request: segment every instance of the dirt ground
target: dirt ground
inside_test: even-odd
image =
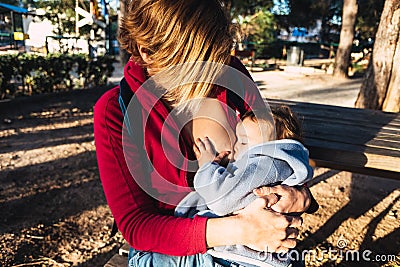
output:
[[[122,244],[123,240],[120,234],[110,239],[112,217],[105,200],[98,174],[93,136],[93,104],[107,88],[99,88],[25,98],[0,103],[0,266],[102,266],[117,250]],[[327,169],[316,169],[311,189],[320,206],[319,211],[312,215],[303,215],[304,221],[299,247],[305,251],[307,266],[400,266],[400,238],[400,181],[391,180],[354,174]],[[315,77],[306,75],[300,79],[305,84],[316,83]],[[318,82],[324,82],[319,77]]]

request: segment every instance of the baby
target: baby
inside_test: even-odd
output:
[[[221,165],[223,158],[228,154],[224,152],[217,155],[211,141],[207,138],[196,140],[195,152],[200,167],[194,178],[195,191],[190,193],[180,202],[175,211],[175,216],[192,217],[196,215],[212,217],[227,215],[241,210],[258,197],[252,193],[254,189],[263,186],[280,184],[290,186],[301,186],[313,177],[313,170],[309,164],[308,151],[301,143],[301,133],[300,124],[288,106],[281,106],[272,110],[276,133],[276,140],[271,126],[269,114],[253,112],[247,112],[241,119],[236,128],[236,134],[237,140],[234,146],[234,162],[230,163],[225,167]],[[287,266],[291,263],[289,258],[279,256],[275,253],[260,252],[241,245],[216,247],[207,252],[213,256],[237,262],[244,266]],[[273,209],[273,205],[269,208]]]

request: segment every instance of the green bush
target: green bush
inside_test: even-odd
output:
[[[71,90],[79,88],[83,88],[107,84],[108,79],[114,70],[113,63],[116,60],[110,56],[104,56],[91,59],[86,55],[50,54],[46,56],[42,56],[33,54],[6,54],[0,56],[0,99],[15,97],[21,95],[28,95],[51,92]]]

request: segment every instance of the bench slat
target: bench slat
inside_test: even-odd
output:
[[[304,143],[309,150],[311,159],[325,162],[329,162],[336,165],[346,166],[348,170],[361,168],[371,168],[389,171],[396,172],[400,172],[400,168],[398,156],[398,151],[388,153],[388,150],[379,148],[367,148],[364,150],[359,146],[329,142],[318,140],[308,140]],[[324,165],[325,168],[330,166]],[[379,155],[377,151],[381,151]],[[398,177],[400,174],[397,173]]]
[[[345,121],[353,121],[373,123],[384,124],[388,121],[394,125],[400,126],[400,117],[398,113],[385,112],[374,110],[343,107],[329,105],[325,105],[312,103],[291,101],[286,100],[270,99],[266,99],[267,103],[273,105],[287,105],[298,110],[301,114],[308,115],[320,116],[328,118],[337,119],[341,119]]]
[[[326,140],[335,142],[365,146],[376,146],[386,148],[392,150],[400,150],[400,137],[396,135],[386,135],[368,133],[360,132],[358,135],[357,127],[347,130],[338,129],[334,127],[327,125],[324,126],[312,123],[304,123],[304,127],[305,129],[303,134],[306,140],[308,138],[313,138]],[[308,129],[314,129],[311,131]]]
[[[339,117],[344,116],[348,116],[344,114],[340,114],[335,117],[326,117],[319,115],[308,114],[304,113],[300,110],[293,108],[297,112],[295,113],[301,114],[298,119],[303,120],[303,117],[307,117],[308,120],[321,124],[328,123],[328,122],[335,125],[351,126],[351,127],[355,126],[357,127],[364,128],[366,132],[373,130],[385,133],[385,132],[392,133],[397,131],[400,129],[400,125],[393,124],[392,122],[388,122],[387,119],[385,123],[379,122],[381,123],[371,121],[371,120],[362,121],[351,119],[353,120],[343,119]]]
[[[395,127],[400,126],[400,121],[397,115],[392,115],[395,113],[385,113],[379,114],[375,110],[372,114],[370,110],[356,109],[350,112],[349,108],[337,107],[341,110],[335,111],[331,109],[325,110],[325,107],[321,107],[315,106],[317,104],[313,104],[313,107],[296,106],[296,109],[303,114],[308,116],[308,117],[312,116],[316,118],[328,118],[334,120],[340,120],[344,123],[348,122],[365,123],[369,123],[372,125],[374,124],[383,126],[386,125],[391,125]],[[292,108],[296,105],[291,105]],[[312,108],[315,110],[308,110]]]

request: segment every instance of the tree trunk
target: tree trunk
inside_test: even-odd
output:
[[[383,102],[383,106],[382,110],[387,111],[396,112],[400,112],[400,66],[399,68],[400,60],[400,38],[398,38],[396,46],[396,49],[393,61],[393,66],[388,88],[386,96]],[[399,19],[399,14],[397,14],[397,19]],[[397,13],[400,12],[398,9]],[[397,25],[399,22],[398,20]]]
[[[373,54],[357,99],[355,105],[356,107],[382,110],[387,111],[399,112],[400,108],[400,72],[399,68],[400,62],[400,42],[399,38],[400,22],[400,0],[386,0],[377,32],[374,45]]]
[[[119,52],[120,59],[120,63],[123,67],[128,61],[130,56],[128,52],[124,49],[120,49]],[[120,10],[118,16],[118,25],[120,25],[121,19],[125,14],[126,6],[126,1],[128,0],[121,0],[120,3]],[[119,26],[118,29],[119,31]]]
[[[348,78],[348,69],[350,64],[351,54],[352,45],[354,37],[354,31],[356,19],[358,8],[357,0],[344,0],[343,6],[342,25],[341,29],[339,46],[336,54],[335,61],[335,65],[333,73],[334,77],[341,78]]]

